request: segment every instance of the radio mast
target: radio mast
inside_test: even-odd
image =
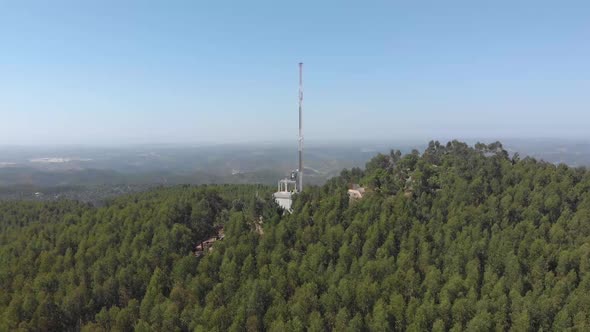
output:
[[[303,143],[304,137],[303,139],[302,122],[302,114],[303,92],[303,63],[299,62],[299,108],[298,106],[299,111],[299,127],[298,148],[299,158],[298,179],[299,183],[298,190],[300,193],[303,189]]]
[[[303,90],[303,63],[299,63],[299,95],[298,99],[299,103],[298,109],[299,113],[299,124],[298,147],[299,167],[296,171],[292,171],[290,177],[287,177],[278,181],[277,192],[274,193],[273,196],[278,205],[282,207],[286,212],[292,213],[292,194],[303,191],[303,141],[302,118]]]

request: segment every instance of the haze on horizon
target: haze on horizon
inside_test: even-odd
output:
[[[296,140],[297,121],[297,62],[305,62],[305,92],[304,119],[306,140],[387,140],[396,139],[427,140],[440,137],[530,138],[549,137],[588,139],[590,75],[590,3],[579,0],[563,3],[536,1],[478,3],[467,1],[431,3],[422,6],[389,2],[297,1],[283,4],[271,1],[239,2],[125,2],[25,1],[0,3],[0,145],[182,143]]]

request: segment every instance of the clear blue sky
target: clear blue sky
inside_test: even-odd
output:
[[[0,144],[98,144],[219,142],[287,140],[296,139],[297,115],[297,62],[305,61],[305,128],[307,140],[346,139],[394,139],[538,137],[590,138],[590,1],[445,1],[413,2],[380,1],[0,1]]]

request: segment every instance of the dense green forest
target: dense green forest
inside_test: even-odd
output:
[[[260,186],[179,186],[116,198],[99,208],[70,201],[46,202],[0,202],[0,330],[167,331],[393,331],[485,331],[590,330],[590,172],[507,154],[500,143],[468,145],[455,141],[443,145],[432,141],[425,151],[403,155],[398,151],[378,155],[368,162],[365,169],[346,170],[320,187],[309,187],[295,198],[293,214],[283,213],[271,199],[272,188]],[[214,244],[213,250],[198,258],[192,253],[196,243],[212,235],[216,226],[224,225],[225,239]],[[346,188],[358,182],[368,190],[362,199],[350,201]],[[263,233],[256,227],[262,221]]]

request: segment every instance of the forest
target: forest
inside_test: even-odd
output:
[[[40,202],[0,201],[0,331],[430,331],[590,331],[590,171],[511,155],[498,142],[473,146],[455,140],[446,144],[431,142],[423,152],[377,154],[362,168],[345,170],[322,186],[309,186],[295,197],[292,215],[283,211],[272,200],[273,187],[255,185],[177,186],[117,197],[99,207],[74,201]],[[212,235],[222,226],[226,235],[201,257],[194,254],[196,244]],[[350,199],[346,190],[353,184],[361,184],[367,191],[361,199]]]

